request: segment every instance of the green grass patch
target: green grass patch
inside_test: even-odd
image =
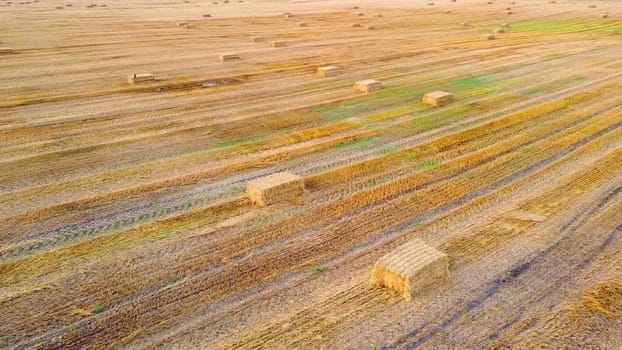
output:
[[[581,81],[585,80],[585,77],[583,76],[573,76],[563,79],[557,81],[558,84],[563,85],[568,85]]]
[[[105,307],[101,305],[96,305],[91,311],[93,312],[91,313],[97,314],[101,313],[105,311]]]
[[[429,160],[420,165],[420,168],[423,169],[429,169],[434,168],[440,165],[440,164],[438,161],[434,160]]]
[[[569,31],[571,32],[584,30],[597,27],[595,24],[579,20],[549,19],[535,19],[517,22],[514,22],[508,30],[514,32],[527,31],[550,32],[565,32]]]
[[[479,89],[487,87],[493,84],[492,83],[487,75],[481,75],[477,76],[473,76],[457,79],[452,82],[459,87],[466,89]]]
[[[378,119],[385,119],[405,114],[411,112],[419,107],[419,102],[422,96],[428,90],[423,88],[410,88],[392,87],[358,97],[356,102],[349,102],[341,105],[324,107],[316,109],[315,112],[320,114],[327,120],[334,121],[354,117]]]
[[[375,141],[375,136],[371,136],[369,137],[361,138],[348,141],[339,143],[340,144],[335,145],[335,148],[340,149],[355,147],[358,149],[365,149],[371,147],[373,144],[374,139]]]
[[[358,105],[362,104],[362,102],[356,102],[352,103],[347,103],[342,105],[325,107],[319,108],[314,111],[320,114],[327,120],[332,121],[336,121],[345,119],[350,117],[354,115],[353,110],[356,110]]]
[[[309,271],[313,274],[318,274],[322,272],[326,269],[323,265],[314,265],[316,266],[312,266]]]
[[[257,135],[249,135],[251,136],[236,137],[222,140],[216,143],[216,147],[219,148],[229,147],[243,144],[252,142],[257,140],[260,137]]]
[[[438,109],[431,109],[426,113],[413,117],[409,122],[407,127],[414,129],[414,131],[419,132],[427,131],[448,124],[465,115],[465,114],[474,108],[470,105],[458,105],[438,111]]]
[[[544,91],[544,87],[536,87],[538,88],[531,89],[526,92],[527,95],[532,95],[542,93]]]
[[[524,95],[531,95],[538,94],[544,92],[550,92],[584,80],[587,79],[583,76],[577,76],[573,76],[557,80],[551,82],[534,88],[526,91]]]

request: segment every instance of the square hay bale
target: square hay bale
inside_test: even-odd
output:
[[[508,23],[503,23],[502,26],[506,28],[509,28],[510,26],[510,24]]]
[[[549,4],[554,4],[557,2],[555,0],[551,0],[550,2],[549,0]]]
[[[376,27],[374,25],[370,25],[366,27],[368,28],[366,29],[371,30],[376,30]]]
[[[498,27],[494,29],[493,32],[494,33],[504,33],[505,31],[505,29],[500,27]]]
[[[128,76],[128,83],[132,84],[132,85],[140,83],[155,81],[155,78],[153,74],[149,73],[138,73]]]
[[[240,58],[239,54],[229,53],[227,54],[223,54],[219,55],[219,60],[222,62],[230,61],[235,60],[239,60]]]
[[[212,17],[211,14],[203,14],[203,18],[208,18]]]
[[[460,24],[464,27],[469,27],[470,25],[470,23],[468,22],[463,22]]]
[[[451,11],[450,10],[446,10],[445,13],[446,14],[451,14]]]
[[[596,8],[596,5],[594,4],[592,4],[587,7],[589,8]]]
[[[248,182],[246,188],[246,192],[252,202],[259,206],[266,206],[274,203],[291,200],[303,194],[304,190],[304,182],[302,177],[290,172],[280,172],[256,179]]]
[[[514,13],[511,11],[507,11],[506,13],[507,15],[511,15]]]
[[[602,14],[601,17],[604,18],[608,18],[608,14]]]
[[[364,92],[366,93],[376,91],[382,89],[382,84],[380,81],[372,79],[369,79],[365,80],[359,81],[354,84],[353,89],[355,91]]]
[[[493,34],[486,34],[485,37],[485,39],[489,40],[493,40],[495,39],[495,35]]]
[[[270,47],[275,48],[279,48],[287,46],[287,42],[283,41],[271,41],[270,43]]]
[[[308,26],[307,23],[303,22],[298,22],[297,25],[297,27],[306,27]]]
[[[377,14],[376,17],[381,18],[384,16],[381,14]]]
[[[255,43],[264,42],[265,40],[265,38],[264,37],[256,36],[252,36],[249,38],[249,42]]]
[[[0,47],[0,55],[4,55],[13,54],[15,53],[15,50],[13,48],[7,47]]]
[[[443,91],[433,91],[435,92],[426,93],[423,97],[423,103],[426,104],[437,107],[439,106],[443,106],[452,102],[453,100],[453,94],[449,92]]]
[[[386,287],[395,290],[407,300],[411,300],[416,297],[424,293],[434,286],[449,281],[449,259],[447,255],[428,245],[419,239],[413,239],[380,258],[375,264],[371,273],[370,286],[375,287]]]
[[[340,67],[332,66],[326,66],[322,67],[318,67],[316,71],[316,75],[320,77],[331,77],[336,76],[340,74],[342,74],[342,70]]]
[[[188,25],[188,22],[178,22],[176,23],[177,27],[185,27],[183,26]]]
[[[285,14],[284,16],[285,18],[289,18],[293,17],[293,14]]]
[[[359,9],[359,6],[353,6],[352,9]]]
[[[364,16],[364,13],[362,12],[360,12],[356,15],[360,16]]]
[[[428,2],[427,5],[429,6],[433,6],[434,4],[434,2]]]
[[[182,27],[185,29],[194,29],[196,28],[194,24],[187,24]]]
[[[361,24],[357,23],[353,23],[352,22],[351,27],[361,27]]]

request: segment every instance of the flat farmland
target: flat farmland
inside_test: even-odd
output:
[[[0,349],[618,349],[622,349],[622,5],[619,1],[389,1],[174,0],[0,1]],[[416,239],[449,256],[449,277],[408,301],[392,289],[369,285],[375,261]],[[280,172],[290,172],[302,177],[303,195],[258,207],[246,193],[246,184]],[[426,92],[451,91],[454,100],[435,108],[421,102]],[[383,88],[366,93],[353,91],[354,83],[371,79],[381,82]],[[317,67],[338,66],[335,76],[319,77]],[[148,81],[128,83],[128,77],[149,72]]]

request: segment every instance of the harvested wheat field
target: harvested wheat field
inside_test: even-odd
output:
[[[518,0],[507,10],[510,1],[451,1],[347,0],[141,1],[127,0],[10,2],[0,2],[0,349],[622,349],[622,3],[618,1]],[[423,103],[425,94],[444,91],[429,103]]]

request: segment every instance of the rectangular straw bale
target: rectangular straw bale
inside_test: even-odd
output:
[[[436,107],[445,105],[451,103],[453,100],[453,94],[449,92],[441,91],[436,91],[425,94],[423,97],[423,103]]]
[[[413,239],[380,258],[375,264],[372,270],[370,281],[371,287],[386,287],[395,290],[407,300],[411,300],[416,297],[424,293],[434,286],[446,282],[449,278],[449,259],[447,255],[426,244],[419,239]]]
[[[219,58],[221,62],[229,61],[234,60],[239,60],[240,58],[241,57],[237,54],[229,53],[227,54],[223,54],[219,55]]]
[[[275,203],[294,199],[304,193],[304,182],[302,177],[290,172],[279,172],[247,182],[246,192],[252,202],[259,206],[266,206]]]
[[[365,92],[365,93],[370,92],[376,91],[382,89],[382,85],[380,81],[372,79],[366,79],[368,80],[364,80],[356,82],[353,87],[354,91]]]
[[[265,41],[265,38],[260,36],[252,36],[249,38],[249,42],[256,43]]]
[[[270,43],[270,47],[275,48],[285,47],[288,44],[284,41],[271,41]]]
[[[129,75],[128,78],[128,83],[133,84],[154,81],[155,79],[154,75],[150,73],[136,73],[138,74]]]
[[[341,68],[334,66],[325,66],[323,67],[318,67],[316,71],[316,75],[320,77],[331,77],[336,76],[342,73],[342,72]]]
[[[0,55],[4,55],[11,54],[15,53],[15,50],[13,48],[7,47],[0,47]]]

